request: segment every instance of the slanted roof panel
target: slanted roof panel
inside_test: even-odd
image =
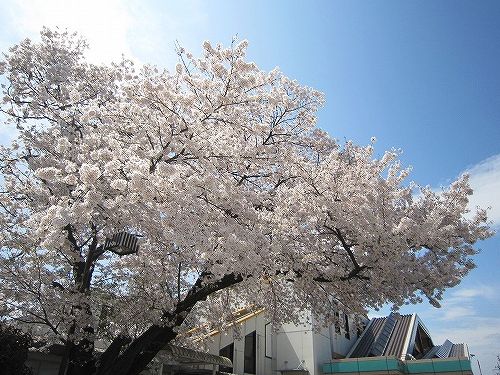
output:
[[[453,344],[451,341],[447,340],[440,346],[440,349],[435,353],[436,357],[441,358],[445,358],[449,357],[451,351],[453,346]]]
[[[468,352],[465,345],[461,343],[457,344],[453,344],[452,348],[450,352],[449,357],[468,357]]]
[[[370,355],[377,356],[382,356],[387,346],[388,345],[396,324],[398,322],[399,314],[391,313],[387,318],[381,328],[380,332],[372,346],[370,353]]]
[[[401,315],[398,320],[395,326],[392,334],[384,352],[383,356],[395,356],[399,358],[405,354],[406,354],[406,348],[404,348],[405,342],[408,335],[411,335],[413,328],[411,324],[412,320],[412,315]]]
[[[382,318],[373,318],[371,322],[367,328],[365,332],[356,343],[353,352],[347,357],[352,358],[358,358],[365,357],[369,356],[371,348],[374,342],[378,336],[385,322],[386,318],[384,317]]]
[[[388,325],[388,318],[374,318],[371,322],[363,336],[356,343],[350,355],[347,356],[350,358],[358,358],[381,355],[386,356],[395,356],[399,358],[406,354],[406,348],[404,347],[409,335],[411,336],[413,329],[413,322],[411,314],[407,315],[391,314],[393,321],[391,325],[391,329],[385,329],[388,333],[389,337],[383,337],[382,332]]]
[[[437,345],[439,346],[435,346],[425,354],[422,358],[423,359],[431,359],[435,357],[436,353],[440,348],[441,346]]]

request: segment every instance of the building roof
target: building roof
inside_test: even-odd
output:
[[[264,312],[266,308],[255,308],[255,306],[247,306],[249,307],[242,308],[234,312],[231,316],[232,320],[228,321],[225,327],[226,329],[233,326],[241,324],[247,320],[252,318]],[[220,333],[220,329],[212,329],[207,332],[204,330],[207,326],[203,327],[197,327],[190,330],[185,335],[191,336],[194,342],[198,342],[203,340],[209,337],[216,335]]]
[[[464,357],[468,358],[470,356],[467,345],[462,343],[454,344],[450,341],[446,340],[442,345],[436,346],[431,349],[423,358],[427,359],[434,358],[441,358],[460,357]]]
[[[159,352],[156,358],[157,360],[162,361],[173,362],[181,364],[211,364],[232,367],[232,362],[229,358],[195,350],[169,344]]]
[[[447,339],[442,345],[436,346],[434,345],[427,329],[417,314],[401,315],[397,313],[391,313],[389,316],[372,319],[347,356],[347,358],[357,358],[385,356],[398,358],[402,360],[413,358],[423,358],[427,359],[436,358],[469,357],[469,353],[466,344],[454,344]]]

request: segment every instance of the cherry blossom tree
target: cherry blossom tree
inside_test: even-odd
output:
[[[245,59],[246,41],[225,48],[205,42],[200,59],[178,47],[179,62],[172,73],[147,65],[137,68],[128,59],[108,66],[97,66],[84,61],[85,42],[76,35],[43,29],[41,43],[25,40],[10,49],[0,66],[3,82],[2,116],[17,127],[18,139],[0,150],[1,189],[0,194],[0,310],[2,317],[39,335],[48,346],[57,342],[67,348],[60,373],[75,374],[138,374],[165,345],[173,341],[190,342],[190,328],[226,324],[234,308],[242,304],[260,307],[276,322],[296,321],[299,309],[309,309],[326,322],[334,319],[333,308],[356,313],[388,303],[398,306],[427,299],[437,306],[444,290],[459,283],[473,266],[474,243],[490,235],[484,209],[466,217],[468,197],[472,193],[465,175],[439,193],[407,181],[409,170],[400,166],[397,152],[389,151],[377,158],[373,150],[375,139],[367,146],[343,145],[315,126],[317,109],[324,103],[322,94],[286,77],[276,69],[267,73]],[[111,240],[120,234],[139,246],[122,255]]]

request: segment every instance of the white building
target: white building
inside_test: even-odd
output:
[[[469,352],[466,344],[454,344],[447,339],[442,345],[434,345],[429,333],[417,314],[403,315],[392,313],[387,317],[372,318],[362,333],[355,321],[355,316],[338,313],[338,324],[315,331],[313,317],[305,313],[302,318],[309,322],[303,325],[284,324],[273,330],[262,309],[253,312],[243,309],[236,313],[235,322],[224,332],[211,331],[208,345],[209,353],[167,345],[141,374],[148,375],[223,375],[227,373],[242,375],[325,375],[346,374],[350,375],[375,374],[466,375],[472,375]],[[48,356],[31,352],[27,363],[36,375],[57,375],[60,357],[56,355]]]
[[[354,316],[338,313],[339,321],[344,324],[336,324],[318,331],[313,330],[314,318],[309,314],[304,320],[310,322],[303,325],[283,324],[273,331],[271,322],[266,319],[264,311],[251,312],[241,310],[234,324],[237,325],[237,333],[234,326],[224,332],[214,331],[210,334],[212,339],[208,347],[210,353],[226,357],[232,360],[233,367],[219,370],[236,374],[273,375],[301,374],[320,375],[322,365],[328,362],[333,358],[344,358],[358,338],[360,333],[357,325],[354,320]]]

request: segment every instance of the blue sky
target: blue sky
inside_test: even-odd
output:
[[[118,60],[122,53],[140,62],[154,63],[172,70],[176,61],[174,44],[176,40],[196,54],[204,40],[229,44],[233,36],[250,40],[249,58],[267,71],[278,65],[287,75],[324,92],[328,103],[319,113],[319,125],[339,140],[350,139],[367,145],[371,136],[376,136],[378,153],[393,147],[403,149],[402,161],[413,166],[412,178],[419,183],[439,189],[465,171],[469,171],[475,192],[471,205],[491,206],[490,216],[494,226],[500,227],[500,1],[301,1],[181,1],[105,1],[5,0],[0,3],[0,51],[25,37],[36,38],[42,25],[68,27],[85,35],[91,43],[90,58],[97,63]],[[423,318],[437,344],[448,338],[456,342],[466,342],[481,362],[483,374],[492,374],[496,354],[500,353],[500,292],[499,287],[500,239],[498,235],[478,245],[483,250],[476,258],[478,266],[460,285],[446,293],[442,309],[435,309],[426,304],[404,307],[403,313],[416,312]],[[0,140],[5,143],[13,133],[0,127]]]

